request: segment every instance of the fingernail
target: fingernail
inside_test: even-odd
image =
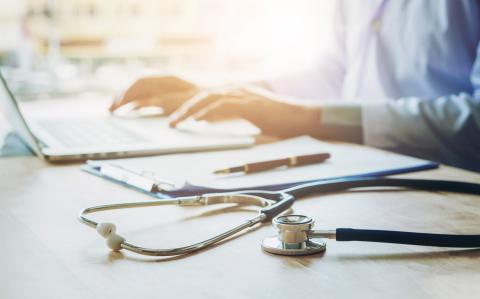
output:
[[[175,126],[177,121],[176,122],[176,118],[174,114],[171,114],[168,118],[168,123],[170,127],[174,127]]]
[[[174,112],[170,114],[168,118],[172,121],[178,118],[178,113],[176,112]]]
[[[115,110],[117,106],[117,102],[115,101],[113,101],[110,106],[109,109],[110,110]]]

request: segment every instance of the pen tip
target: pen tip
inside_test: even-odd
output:
[[[212,173],[216,174],[228,174],[229,172],[229,170],[227,169],[220,169],[222,170],[217,170]]]

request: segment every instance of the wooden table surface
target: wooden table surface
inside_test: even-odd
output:
[[[129,252],[119,253],[109,252],[102,238],[93,230],[79,223],[76,217],[82,207],[107,203],[149,199],[149,197],[90,175],[79,170],[79,165],[49,165],[33,157],[0,159],[0,298],[478,298],[480,291],[480,250],[452,250],[401,245],[329,241],[326,253],[322,255],[299,257],[284,257],[267,254],[260,249],[260,243],[263,238],[274,233],[272,227],[266,224],[213,248],[185,256],[169,258],[156,258],[140,256]],[[402,191],[398,192],[374,191],[357,192],[317,196],[298,201],[295,205],[295,212],[308,214],[316,220],[317,228],[354,227],[471,234],[480,232],[480,198],[474,196],[433,192]],[[249,209],[226,209],[222,215],[211,209],[163,207],[97,214],[94,219],[116,222],[119,230],[132,242],[154,247],[178,246],[200,240],[253,214]],[[480,175],[448,167],[410,174],[400,177],[435,178],[480,182]]]

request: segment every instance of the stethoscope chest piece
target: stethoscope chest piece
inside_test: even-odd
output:
[[[273,225],[278,231],[278,235],[266,238],[262,242],[262,249],[267,252],[274,254],[291,256],[298,255],[309,255],[319,253],[326,250],[326,241],[322,239],[311,240],[309,234],[313,226],[314,222],[311,218],[303,215],[287,215],[283,216],[280,216],[272,220]]]

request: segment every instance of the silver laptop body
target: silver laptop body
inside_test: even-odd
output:
[[[252,146],[254,142],[254,137],[239,137],[205,136],[180,131],[169,127],[165,118],[155,118],[123,119],[111,116],[99,117],[82,117],[70,118],[26,119],[22,113],[16,99],[2,74],[0,72],[0,104],[10,124],[35,154],[40,157],[52,162],[57,161],[67,161],[93,159],[109,159],[193,151],[226,149]]]

